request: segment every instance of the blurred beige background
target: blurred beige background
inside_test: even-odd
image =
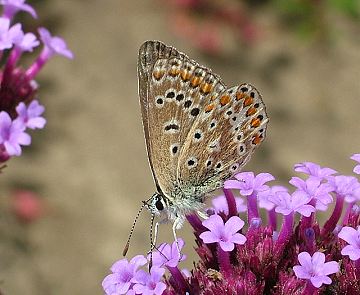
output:
[[[0,222],[10,238],[18,241],[13,243],[2,241],[0,261],[0,289],[6,294],[40,295],[45,294],[102,294],[101,283],[112,263],[121,258],[122,249],[141,201],[149,197],[155,191],[147,161],[138,101],[136,69],[137,51],[143,40],[158,39],[185,52],[223,77],[226,84],[232,85],[247,81],[255,85],[262,93],[270,118],[267,139],[246,168],[257,172],[268,171],[284,182],[291,177],[293,164],[303,161],[313,161],[349,175],[354,163],[348,158],[352,153],[360,152],[359,122],[360,96],[360,40],[359,28],[341,20],[340,28],[331,44],[320,45],[315,42],[302,40],[281,30],[267,11],[257,14],[258,21],[263,25],[264,31],[256,46],[247,51],[239,47],[228,55],[210,56],[202,54],[170,29],[171,16],[163,1],[80,0],[76,1],[52,0],[43,9],[39,0],[36,4],[40,18],[58,16],[61,21],[56,33],[65,38],[76,57],[72,62],[56,56],[45,68],[37,78],[44,86],[39,92],[40,101],[46,106],[46,117],[48,121],[46,128],[33,134],[33,147],[24,148],[22,157],[11,159],[0,179],[1,206],[6,208],[8,196],[15,187],[34,187],[48,204],[45,216],[36,222],[26,226],[12,223],[3,217]],[[140,219],[133,237],[129,257],[146,252],[149,248],[149,213],[144,213]],[[191,268],[191,259],[197,259],[192,249],[192,238],[189,226],[178,232],[187,242],[185,252],[190,255],[187,266]],[[159,241],[172,241],[170,226],[162,226]]]

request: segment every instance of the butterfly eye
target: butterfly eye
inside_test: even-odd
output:
[[[157,198],[155,205],[156,209],[160,211],[162,211],[164,208],[164,206],[162,202],[161,198]]]

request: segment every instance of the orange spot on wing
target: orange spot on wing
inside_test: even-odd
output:
[[[156,80],[160,80],[163,76],[165,72],[162,70],[157,70],[153,72],[153,76]]]
[[[261,120],[259,118],[255,118],[253,119],[252,119],[250,124],[251,126],[251,127],[255,128],[260,126]]]
[[[252,107],[251,107],[247,110],[246,115],[246,116],[250,116],[256,113],[256,108]]]
[[[178,69],[179,68],[173,67],[169,70],[169,75],[173,77],[177,76],[180,72],[180,70]]]
[[[207,83],[203,83],[205,84],[202,84],[200,89],[201,93],[206,94],[207,94],[212,90],[213,86],[214,85]]]
[[[189,81],[192,76],[192,75],[189,71],[185,70],[182,70],[180,74],[181,77],[184,82],[185,82]]]
[[[247,96],[245,93],[241,92],[237,92],[236,95],[236,100],[238,101],[242,99]]]
[[[259,145],[257,144],[261,143],[262,139],[262,136],[258,134],[256,134],[253,138],[252,143],[255,145]]]
[[[220,99],[220,102],[221,106],[224,106],[230,102],[230,96],[227,94],[223,95]]]
[[[204,109],[206,113],[210,112],[211,111],[215,108],[215,104],[210,104],[204,107],[206,108]]]
[[[252,97],[246,95],[244,102],[243,101],[243,106],[246,107],[252,104],[253,102],[253,98],[250,98]]]
[[[195,88],[196,87],[201,83],[202,77],[195,76],[191,79],[190,84],[191,86]]]

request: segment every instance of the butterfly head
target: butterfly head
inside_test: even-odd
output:
[[[168,206],[168,205],[165,198],[162,194],[158,193],[154,193],[150,199],[145,202],[145,207],[150,211],[152,215],[161,215],[165,210]]]

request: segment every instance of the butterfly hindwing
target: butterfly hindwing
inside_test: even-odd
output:
[[[254,150],[264,140],[268,118],[265,110],[265,106],[259,93],[254,87],[248,84],[242,84],[225,90],[204,106],[201,113],[190,130],[183,149],[179,158],[177,176],[180,182],[180,186],[190,193],[197,195],[205,194],[222,186],[223,182],[241,169],[246,164]],[[193,140],[198,134],[202,134],[201,140]]]

